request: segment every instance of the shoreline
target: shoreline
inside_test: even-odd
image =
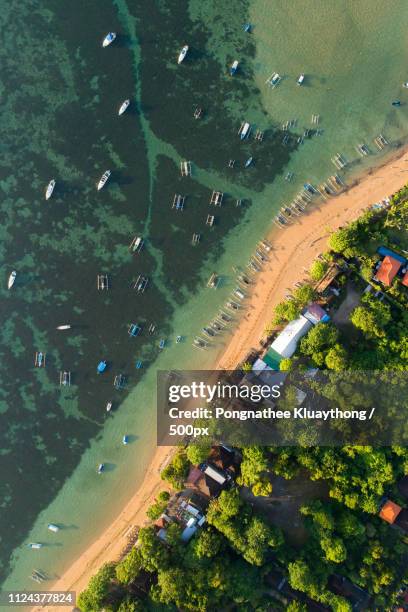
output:
[[[283,299],[290,287],[307,277],[302,268],[309,269],[312,262],[326,248],[326,241],[331,232],[355,219],[372,204],[396,192],[408,182],[408,176],[404,179],[401,173],[408,172],[408,146],[399,149],[380,166],[368,170],[339,195],[314,205],[305,214],[296,218],[296,222],[280,230],[274,228],[267,236],[272,244],[269,260],[257,276],[251,294],[245,302],[245,313],[215,358],[216,369],[234,369],[248,354],[254,348],[258,348],[266,327],[271,322],[274,306]],[[176,447],[157,447],[142,483],[112,523],[51,586],[53,590],[76,591],[77,597],[104,562],[118,560],[127,543],[126,535],[133,525],[143,526],[146,521],[146,510],[160,490],[168,488],[166,484],[160,477],[160,472],[174,451]],[[36,607],[31,609],[39,612],[42,608]]]

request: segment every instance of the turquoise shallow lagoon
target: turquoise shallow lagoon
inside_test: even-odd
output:
[[[400,84],[408,79],[406,41],[408,10],[404,2],[350,1],[232,1],[228,3],[171,0],[155,1],[105,0],[65,3],[54,0],[27,0],[15,6],[1,0],[0,23],[6,39],[0,50],[2,95],[0,179],[1,360],[0,381],[0,543],[1,574],[8,589],[34,586],[28,577],[35,566],[55,578],[113,518],[140,483],[155,446],[155,386],[157,369],[209,367],[227,339],[223,337],[204,353],[191,347],[194,335],[214,316],[234,286],[234,268],[245,265],[256,243],[269,229],[275,212],[308,181],[318,184],[335,171],[330,158],[339,151],[350,161],[345,179],[382,160],[372,140],[382,132],[394,148],[405,141],[408,129],[408,92]],[[241,142],[236,132],[244,119],[266,132],[263,143]],[[226,192],[213,229],[205,226],[212,189]],[[312,129],[311,114],[319,114],[321,134],[296,142],[305,129]],[[146,247],[137,257],[130,254],[127,246],[135,235],[143,235]],[[150,286],[143,295],[131,289],[139,274],[150,277]],[[105,169],[112,169],[111,182],[98,194],[94,186]],[[282,143],[281,124],[297,118],[286,147]],[[186,196],[185,211],[177,213],[170,205],[176,192]],[[217,292],[205,285],[213,269],[223,277]],[[275,70],[284,78],[275,90],[268,89],[264,82]],[[101,38],[111,29],[119,36],[109,49],[101,49]],[[38,349],[47,353],[46,369],[34,369],[34,355]],[[66,389],[59,388],[59,370],[72,372],[72,386]],[[52,200],[44,201],[44,187],[53,176],[58,181]],[[192,177],[182,178],[178,165],[182,159],[192,160]],[[113,387],[113,377],[120,372],[126,376],[127,388],[119,393]],[[110,291],[97,291],[97,274],[109,274]],[[144,328],[140,337],[130,340],[126,328],[134,321]],[[177,67],[176,57],[183,44],[191,45],[186,62]],[[95,365],[104,357],[110,362],[107,374],[98,378]],[[226,67],[235,59],[241,60],[240,72],[231,80]],[[123,118],[116,115],[120,102],[129,97],[133,103]],[[372,152],[362,161],[354,147],[364,141]],[[9,292],[5,285],[12,269],[19,271],[15,287]],[[63,526],[57,535],[46,531],[48,521]],[[97,477],[96,466],[103,460],[108,466],[104,477]],[[250,36],[241,29],[247,20],[255,24]],[[295,80],[302,71],[306,74],[305,85],[298,88]],[[205,109],[202,120],[192,117],[197,105]],[[42,550],[28,550],[27,542],[42,542]],[[190,243],[195,231],[203,236],[198,247]],[[252,154],[254,166],[244,172],[243,163]],[[72,323],[70,332],[57,332],[57,325]],[[106,414],[106,401],[114,401],[114,412]],[[127,448],[120,442],[125,433],[132,438]],[[291,184],[283,179],[287,171],[295,173]],[[390,105],[396,97],[403,102],[398,110]],[[159,351],[159,339],[166,339],[166,349]],[[237,160],[234,170],[226,165],[230,158]],[[156,325],[156,335],[148,335],[149,325]],[[182,334],[185,341],[176,345],[175,335]],[[142,360],[145,367],[137,371],[135,361]]]

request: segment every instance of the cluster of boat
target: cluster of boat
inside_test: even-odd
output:
[[[269,259],[268,255],[272,248],[271,244],[265,239],[259,242],[255,251],[248,262],[246,271],[240,272],[234,269],[237,273],[237,280],[238,286],[235,288],[230,297],[218,314],[208,325],[202,328],[201,333],[194,338],[193,342],[193,346],[202,350],[208,348],[210,344],[234,319],[234,315],[238,314],[244,308],[243,304],[253,283],[253,275],[261,271],[263,266]],[[207,287],[215,289],[219,286],[220,280],[219,276],[214,272],[210,277]]]
[[[102,47],[107,47],[113,43],[117,37],[117,34],[114,32],[109,32],[104,38],[102,42]],[[108,180],[111,175],[111,170],[106,170],[102,175],[97,185],[98,191],[102,189]],[[56,184],[56,179],[51,179],[46,188],[45,195],[46,200],[50,199],[54,191]],[[119,116],[123,115],[130,105],[130,99],[125,99],[122,103],[119,108],[118,113]]]

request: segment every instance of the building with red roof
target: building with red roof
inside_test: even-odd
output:
[[[388,499],[382,507],[379,516],[384,520],[390,524],[393,524],[402,510],[400,506],[393,502]]]
[[[381,283],[386,286],[391,286],[392,282],[394,278],[398,272],[402,264],[401,262],[391,256],[387,255],[384,258],[374,278],[377,281]]]
[[[408,270],[403,277],[402,282],[403,285],[408,287]]]

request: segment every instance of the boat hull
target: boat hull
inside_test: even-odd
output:
[[[178,64],[181,64],[184,60],[187,54],[188,50],[188,46],[185,46],[181,51],[178,57],[178,61],[177,59]]]
[[[102,43],[102,47],[105,48],[112,44],[116,38],[116,33],[112,32],[105,37]]]
[[[15,282],[17,273],[14,270],[10,275],[8,281],[8,287],[9,291],[11,289]]]
[[[119,116],[123,115],[129,106],[130,104],[130,100],[125,100],[119,109],[118,114]]]
[[[51,197],[53,193],[55,186],[56,182],[55,180],[51,180],[47,187],[45,196],[46,200],[49,200]]]
[[[99,191],[105,186],[108,181],[111,174],[111,173],[108,169],[102,176],[97,186],[97,190]]]

